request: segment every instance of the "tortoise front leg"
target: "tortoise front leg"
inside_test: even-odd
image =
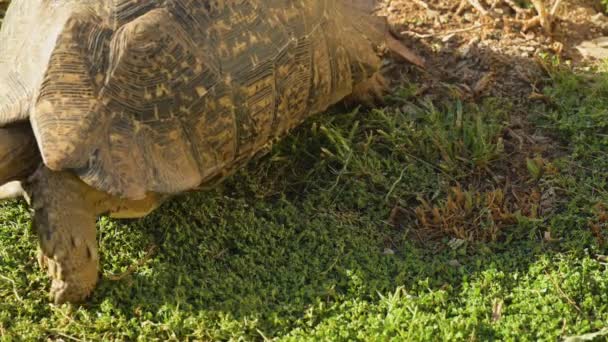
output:
[[[46,269],[52,280],[51,295],[56,304],[82,301],[88,297],[95,287],[98,280],[98,253],[96,237],[96,217],[98,213],[98,205],[103,202],[103,195],[90,187],[73,175],[67,172],[54,172],[45,167],[41,167],[30,179],[26,185],[26,190],[31,197],[33,211],[33,224],[39,237],[39,264]]]

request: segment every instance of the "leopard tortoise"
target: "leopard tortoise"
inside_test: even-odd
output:
[[[407,50],[388,34],[385,20],[371,14],[377,0],[19,0],[9,5],[0,34],[0,198],[26,197],[32,210],[32,223],[40,239],[39,262],[52,279],[51,296],[56,303],[84,301],[93,290],[99,278],[95,219],[104,213],[116,218],[135,218],[145,216],[174,194],[215,185],[297,124],[349,96],[360,99],[379,90],[382,45],[407,55]]]

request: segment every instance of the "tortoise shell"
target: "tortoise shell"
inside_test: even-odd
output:
[[[382,65],[377,49],[384,42],[385,21],[369,14],[376,1],[351,0],[160,0],[30,0],[14,2],[8,10],[0,35],[0,126],[30,119],[43,161],[50,170],[69,170],[96,189],[125,198],[140,199],[150,192],[171,194],[212,184],[228,175],[263,148],[311,115],[321,112],[351,94],[356,87],[374,75]]]

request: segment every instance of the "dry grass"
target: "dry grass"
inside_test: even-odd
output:
[[[482,191],[476,189],[464,190],[458,185],[451,188],[446,199],[436,205],[432,205],[427,201],[421,198],[421,204],[415,210],[418,227],[425,237],[436,238],[446,236],[468,241],[495,242],[500,238],[504,229],[517,223],[518,217],[523,216],[530,218],[537,218],[541,195],[536,189],[516,195],[512,193],[507,193],[502,189],[494,189]]]

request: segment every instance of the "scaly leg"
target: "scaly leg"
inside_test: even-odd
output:
[[[25,185],[25,189],[31,197],[32,205],[34,212],[32,221],[39,237],[40,246],[39,255],[39,262],[42,267],[47,269],[48,273],[52,280],[51,295],[55,303],[60,304],[66,302],[78,302],[87,298],[95,287],[98,280],[98,252],[96,238],[96,218],[100,209],[99,206],[107,195],[101,193],[88,186],[75,176],[67,172],[55,172],[41,166]]]
[[[165,197],[152,193],[140,200],[121,199],[92,188],[70,172],[54,172],[42,165],[24,185],[25,190],[30,197],[33,210],[33,224],[40,239],[39,262],[42,268],[46,268],[52,280],[51,295],[55,303],[78,302],[85,300],[93,291],[99,278],[99,261],[96,237],[96,217],[105,213],[118,218],[132,218],[143,217],[158,207]]]

